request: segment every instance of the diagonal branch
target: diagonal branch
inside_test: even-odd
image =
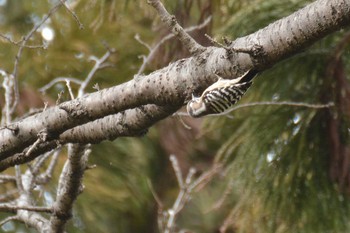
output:
[[[60,8],[62,4],[63,4],[67,1],[66,0],[62,0],[61,2],[56,4],[55,6],[51,8],[47,15],[45,15],[41,21],[32,28],[30,32],[26,35],[24,37],[19,46],[19,49],[16,55],[14,66],[11,76],[14,80],[14,99],[11,110],[11,114],[14,112],[17,106],[19,99],[18,78],[18,70],[19,64],[23,51],[23,50],[26,46],[26,45],[29,40],[40,27]]]
[[[22,164],[31,161],[43,153],[52,150],[61,145],[68,143],[81,143],[85,144],[90,143],[98,143],[105,139],[112,140],[124,136],[141,136],[145,134],[150,126],[170,115],[176,111],[177,107],[161,107],[154,105],[147,105],[139,108],[128,110],[124,112],[102,118],[84,125],[78,126],[61,134],[57,140],[53,140],[49,142],[45,142],[34,148],[29,155],[26,150],[22,152],[1,161],[0,162],[0,171],[2,171],[17,164]]]
[[[255,64],[265,67],[265,64],[273,64],[296,53],[309,46],[316,41],[340,28],[349,26],[350,10],[350,2],[347,0],[319,0],[312,3],[290,15],[275,22],[246,37],[239,38],[231,44],[231,48],[245,52],[255,57]],[[247,51],[247,49],[252,48]]]
[[[135,38],[138,42],[142,44],[150,50],[148,56],[145,56],[142,64],[139,69],[137,73],[137,75],[141,75],[144,71],[146,67],[147,64],[151,61],[158,50],[161,46],[162,45],[169,40],[175,37],[175,35],[173,34],[168,34],[159,41],[156,45],[151,48],[148,44],[144,43],[139,37],[139,35],[136,35]],[[192,31],[201,29],[207,26],[211,20],[213,18],[209,17],[208,18],[204,20],[201,24],[187,28],[186,28],[183,30],[187,33],[192,32]]]
[[[161,0],[148,0],[148,3],[154,7],[157,11],[162,21],[166,23],[167,26],[171,29],[173,34],[179,38],[179,39],[182,43],[192,55],[199,54],[197,53],[201,53],[206,49],[199,44],[187,33],[185,31],[178,23],[174,15],[170,15],[163,5],[160,1]]]
[[[120,85],[97,92],[63,103],[58,106],[50,108],[43,112],[26,118],[0,130],[0,161],[22,151],[36,141],[38,133],[44,129],[48,132],[48,141],[56,140],[64,132],[75,127],[100,118],[126,110],[149,104],[153,104],[178,108],[191,98],[192,93],[199,93],[218,79],[213,72],[219,73],[224,78],[233,78],[254,66],[261,71],[273,65],[277,62],[296,53],[328,34],[348,25],[350,21],[350,2],[343,0],[318,0],[295,13],[272,24],[248,36],[236,40],[231,44],[234,49],[249,52],[234,52],[231,57],[227,56],[227,49],[223,48],[208,47],[201,53],[188,58],[179,60],[162,69],[156,71],[139,79],[134,79]]]

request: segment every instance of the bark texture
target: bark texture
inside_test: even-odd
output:
[[[22,156],[33,159],[29,154],[23,152],[41,137],[41,142],[36,146],[44,151],[52,149],[52,146],[45,149],[41,145],[59,142],[64,138],[63,143],[72,142],[96,142],[124,135],[132,136],[132,134],[138,135],[155,122],[173,113],[188,101],[193,93],[200,94],[204,89],[217,80],[216,73],[225,78],[233,78],[252,68],[262,71],[273,65],[277,62],[298,52],[330,33],[350,24],[350,0],[318,0],[302,9],[246,37],[239,38],[231,43],[230,48],[207,47],[203,49],[195,49],[196,53],[191,57],[179,60],[165,67],[150,74],[137,77],[123,84],[86,95],[82,97],[50,108],[45,111],[18,121],[0,130],[0,166],[5,169],[4,162],[13,156],[17,156],[17,161],[22,161],[18,157]],[[144,105],[154,105],[154,116],[146,115],[137,118],[139,123],[121,116],[115,116],[120,123],[119,127],[125,127],[123,133],[111,136],[108,133],[111,120],[101,118],[128,110],[141,113]],[[132,124],[137,124],[138,132],[127,126]],[[31,148],[31,153],[37,148]],[[92,130],[90,124],[95,125]],[[164,107],[169,109],[164,112]],[[104,139],[101,135],[107,135]],[[75,131],[76,137],[72,136]],[[77,126],[81,128],[72,129]],[[154,120],[146,120],[150,118]]]

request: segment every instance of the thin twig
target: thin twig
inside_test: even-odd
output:
[[[187,125],[184,121],[181,116],[176,113],[174,113],[173,116],[175,116],[180,122],[187,130],[191,130],[193,128],[191,126]]]
[[[94,21],[90,24],[90,28],[94,29],[93,30],[93,32],[96,32],[99,27],[103,24],[104,20],[104,10],[106,1],[100,1],[100,11],[98,15]]]
[[[11,105],[13,101],[13,94],[14,80],[12,76],[6,72],[4,71],[3,70],[0,74],[4,77],[3,83],[2,85],[5,90],[5,106],[3,110],[4,112],[4,121],[1,123],[8,126],[11,122],[12,121],[11,116]]]
[[[58,96],[56,101],[56,105],[59,105],[61,101],[62,97],[62,96],[64,93],[63,89],[59,94],[58,92]]]
[[[18,210],[23,210],[39,212],[50,213],[54,212],[52,207],[48,207],[30,206],[20,206],[8,204],[0,204],[0,211],[15,212]]]
[[[209,117],[225,115],[232,112],[242,108],[252,107],[259,106],[284,106],[299,107],[303,107],[317,109],[325,108],[329,108],[334,106],[334,103],[332,102],[325,104],[313,104],[300,102],[284,101],[279,102],[269,101],[264,101],[262,102],[255,102],[237,105],[220,114],[214,114],[206,115]],[[176,114],[180,116],[191,116],[186,112],[177,112]]]
[[[35,184],[38,184],[38,179],[39,181],[38,175],[40,171],[40,168],[42,168],[45,162],[52,154],[52,152],[47,152],[49,153],[46,153],[40,157],[34,162],[33,166],[29,166],[29,163],[28,166],[28,170],[25,174],[24,176],[26,181],[28,185],[28,187],[32,187],[31,190],[34,186],[35,188]]]
[[[184,207],[190,198],[191,193],[192,189],[189,188],[192,181],[193,175],[195,174],[196,170],[193,168],[190,169],[186,177],[185,181],[183,180],[182,175],[177,159],[175,155],[171,155],[170,158],[174,170],[179,184],[180,190],[178,195],[172,207],[172,208],[167,211],[168,217],[166,221],[164,232],[165,233],[171,233],[174,226],[176,218],[178,214]]]
[[[83,96],[86,86],[87,86],[96,72],[100,69],[104,68],[104,65],[106,61],[114,51],[115,50],[112,50],[108,49],[106,53],[100,58],[99,59],[95,57],[92,56],[91,59],[95,61],[95,64],[91,71],[89,73],[86,79],[82,82],[80,87],[78,91],[78,97],[79,97]]]
[[[0,183],[13,182],[17,181],[16,180],[15,176],[3,174],[1,174],[0,177]]]
[[[30,146],[25,155],[26,156],[30,155],[33,150],[41,143],[41,138],[39,138]]]
[[[267,101],[265,102],[257,102],[242,104],[235,106],[232,108],[227,112],[225,112],[225,114],[236,110],[241,108],[259,106],[263,106],[267,105],[276,106],[283,106],[302,107],[312,108],[316,109],[333,107],[335,103],[331,102],[326,104],[314,104],[299,102],[283,101],[279,102]]]
[[[164,224],[167,220],[166,219],[168,216],[167,212],[163,211],[164,207],[164,206],[157,194],[153,188],[152,184],[151,184],[150,180],[147,180],[148,185],[150,188],[151,192],[153,196],[156,201],[158,207],[157,216],[157,220],[159,232],[164,232]]]
[[[170,155],[170,160],[176,176],[179,186],[182,189],[184,189],[184,184],[181,170],[178,163],[177,159],[175,155]]]
[[[51,15],[57,11],[63,3],[67,1],[68,0],[62,0],[62,1],[49,10],[48,14],[44,16],[42,20],[32,28],[32,29],[28,34],[24,36],[22,41],[21,41],[19,49],[16,55],[14,66],[13,70],[11,75],[12,75],[14,82],[14,96],[15,96],[11,109],[11,114],[14,112],[17,106],[19,99],[18,78],[18,69],[23,50],[25,48],[26,44],[36,31],[51,17]]]
[[[31,172],[33,175],[37,175],[38,174],[40,169],[43,165],[46,160],[50,157],[52,153],[50,152],[48,152],[37,158],[32,166]]]
[[[137,75],[139,75],[144,72],[144,71],[146,67],[150,62],[153,58],[160,47],[166,42],[171,39],[175,37],[175,35],[173,34],[169,34],[165,36],[152,48],[147,44],[140,39],[138,40],[141,44],[147,47],[150,51],[147,57],[143,56],[143,62],[137,73]],[[205,19],[202,23],[196,26],[192,26],[184,29],[187,33],[197,30],[199,30],[203,28],[208,25],[212,18],[210,15],[209,17]],[[141,40],[143,43],[140,42]]]
[[[204,35],[210,42],[211,43],[216,46],[219,47],[223,48],[227,50],[229,50],[229,47],[219,42],[218,41],[207,34],[204,34]]]
[[[148,178],[147,181],[147,183],[152,194],[159,207],[162,209],[163,207],[163,205],[159,197],[155,191],[151,182]]]
[[[46,90],[47,90],[56,84],[56,83],[61,82],[66,82],[66,80],[68,80],[73,83],[75,83],[79,85],[80,85],[84,82],[80,80],[75,78],[67,77],[58,77],[51,81],[47,84],[39,89],[40,92],[46,92]]]
[[[214,164],[212,168],[204,173],[190,184],[189,187],[190,190],[194,190],[197,192],[203,188],[212,178],[222,170],[222,164]]]
[[[71,100],[74,100],[75,99],[70,83],[70,82],[67,78],[66,83],[66,85],[68,89],[68,91],[70,95]]]
[[[36,178],[36,182],[39,184],[44,184],[50,181],[51,178],[55,167],[58,161],[59,155],[61,151],[59,148],[58,150],[56,150],[52,156],[51,160],[45,172],[41,174]]]
[[[17,188],[20,193],[23,193],[24,191],[22,180],[21,171],[20,165],[16,165],[15,168],[16,185]]]
[[[224,190],[223,194],[220,199],[215,202],[209,209],[204,212],[207,213],[208,213],[214,210],[217,210],[222,207],[225,202],[229,196],[232,192],[233,186],[233,182],[230,180],[227,185],[225,190]]]
[[[84,29],[84,25],[81,22],[76,14],[65,2],[66,1],[60,0],[61,3],[66,9],[73,17],[79,26],[79,29]]]
[[[136,41],[137,41],[142,45],[146,47],[149,51],[152,51],[152,47],[145,42],[141,39],[139,34],[136,34],[134,37]]]
[[[229,226],[233,225],[234,221],[233,217],[234,217],[235,212],[233,208],[225,219],[223,223],[220,227],[219,232],[221,233],[225,233]]]
[[[18,46],[22,46],[26,48],[32,49],[36,49],[45,48],[45,45],[23,45],[25,46],[21,45],[21,44],[23,40],[23,39],[19,41],[15,41],[13,40],[9,37],[0,33],[0,38],[2,38],[12,44]]]
[[[182,43],[183,45],[192,55],[195,54],[203,52],[205,48],[199,44],[187,33],[185,31],[178,23],[175,17],[175,16],[169,14],[168,12],[162,3],[158,0],[148,0],[148,3],[154,7],[157,11],[160,16],[161,20],[167,24],[167,25],[178,38]]]
[[[192,183],[192,179],[196,172],[197,172],[195,168],[192,167],[190,168],[185,181],[186,185],[186,186],[190,187],[188,186]]]
[[[17,216],[11,216],[6,218],[0,222],[0,226],[1,226],[10,221],[15,221],[13,220],[17,221],[21,221],[19,217]]]

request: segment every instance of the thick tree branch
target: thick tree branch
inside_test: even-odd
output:
[[[245,37],[239,38],[232,43],[231,47],[239,51],[244,52],[244,50],[255,58],[255,64],[263,68],[268,65],[272,65],[298,52],[327,35],[345,26],[349,26],[350,16],[350,2],[347,0],[319,0],[310,4],[287,17],[281,19],[254,33]]]
[[[218,79],[214,74],[215,71],[225,78],[233,78],[254,66],[261,70],[271,66],[277,62],[297,52],[326,35],[348,25],[350,21],[350,2],[346,0],[318,0],[295,13],[270,25],[263,29],[246,37],[240,38],[232,43],[233,52],[229,52],[226,48],[207,47],[204,52],[186,59],[182,59],[150,74],[108,89],[86,95],[80,98],[63,103],[58,106],[50,108],[43,112],[24,119],[0,130],[0,159],[2,160],[22,151],[36,141],[38,133],[44,129],[48,132],[48,142],[56,139],[65,131],[88,122],[129,109],[148,104],[155,104],[161,106],[180,106],[190,99],[192,93],[199,93]]]
[[[0,171],[2,171],[17,164],[22,164],[30,161],[47,151],[52,150],[59,146],[70,142],[79,143],[97,143],[107,139],[112,141],[118,137],[127,136],[141,136],[146,133],[148,128],[154,124],[175,112],[180,107],[174,106],[166,106],[162,107],[154,105],[147,105],[139,108],[127,110],[124,112],[108,116],[86,124],[68,130],[60,135],[58,139],[42,143],[33,149],[29,155],[25,149],[22,153],[18,153],[4,160],[0,161]]]
[[[0,159],[4,159],[32,144],[38,139],[39,132],[44,129],[48,132],[48,139],[53,139],[66,130],[93,120],[128,109],[148,104],[154,104],[168,106],[181,106],[191,95],[194,89],[207,86],[197,82],[196,78],[201,79],[205,83],[211,83],[217,79],[214,73],[217,61],[224,60],[219,58],[225,54],[225,50],[211,47],[206,50],[206,52],[192,58],[181,60],[139,79],[131,80],[121,85],[90,94],[84,96],[61,104],[59,106],[50,108],[43,112],[29,117],[13,124],[6,128],[0,130],[0,139],[3,143],[0,144]],[[234,76],[235,70],[229,68],[230,64],[226,62],[227,69],[231,71],[231,76]],[[204,69],[198,69],[198,66],[205,66]]]

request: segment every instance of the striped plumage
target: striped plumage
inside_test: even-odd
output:
[[[210,114],[219,114],[224,112],[237,102],[244,94],[251,85],[252,83],[252,79],[256,76],[257,72],[252,70],[250,70],[241,76],[235,79],[230,80],[224,79],[220,79],[205,90],[200,97],[194,97],[187,105],[187,110],[189,114],[193,117],[199,117],[204,116]]]

